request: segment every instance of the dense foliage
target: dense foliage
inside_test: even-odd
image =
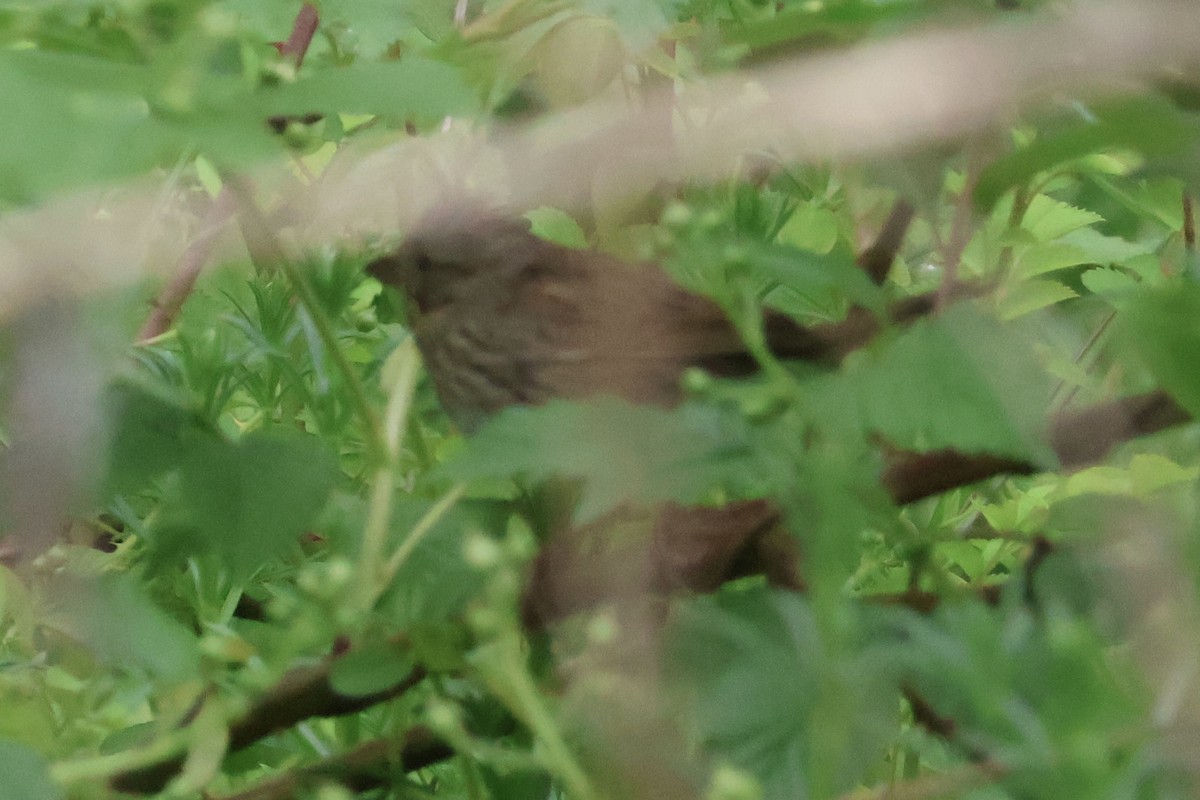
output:
[[[800,70],[818,58],[915,39],[931,26],[1031,32],[1063,10],[1044,3],[847,0],[767,3],[754,0],[344,0],[318,8],[288,0],[0,0],[0,284],[3,472],[0,539],[0,798],[43,800],[139,795],[218,798],[794,798],[871,797],[1156,798],[1195,793],[1200,552],[1196,545],[1200,441],[1187,419],[1200,412],[1200,303],[1192,206],[1200,125],[1192,76],[1166,62],[1102,91],[1064,92],[1021,113],[997,104],[985,128],[896,141],[801,163],[774,151],[739,152],[722,175],[641,181],[636,160],[583,175],[573,200],[536,193],[540,156],[469,174],[507,134],[587,108],[636,108],[673,89],[667,132],[726,125],[746,95],[705,94],[706,78],[771,65]],[[403,298],[362,271],[432,199],[416,173],[515,203],[544,239],[664,264],[679,282],[716,300],[739,328],[760,370],[737,380],[689,372],[682,406],[644,408],[608,397],[507,410],[465,437],[443,412],[413,342]],[[604,603],[543,626],[522,613],[530,565],[547,546],[544,507],[568,481],[577,526],[669,502],[710,505],[769,497],[801,550],[805,592],[784,591],[751,574],[632,610]],[[765,346],[764,308],[818,328],[858,315],[879,327],[836,366],[780,363]],[[116,272],[80,261],[72,241],[121,216],[132,197],[146,206],[139,225],[108,232],[128,262]],[[404,218],[308,231],[307,215],[327,201],[344,210],[364,173],[378,193],[352,200]],[[370,159],[394,151],[423,161],[394,175]],[[847,116],[862,115],[864,98],[845,98]]]

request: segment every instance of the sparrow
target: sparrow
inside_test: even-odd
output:
[[[637,404],[672,407],[684,400],[682,377],[694,367],[719,377],[750,376],[759,368],[732,322],[716,302],[680,287],[656,264],[630,264],[597,251],[569,248],[537,237],[524,219],[466,203],[435,209],[416,225],[398,249],[368,264],[368,274],[403,291],[410,303],[409,323],[442,406],[467,436],[500,410],[515,405],[538,405],[555,398],[581,400],[607,394]],[[641,545],[603,533],[629,517],[623,510],[599,522],[552,534],[534,563],[524,601],[526,623],[539,626],[617,595],[639,592],[710,591],[737,573],[763,572],[773,584],[800,588],[794,539],[782,530],[779,511],[767,500],[747,500],[720,507],[690,507],[667,503],[641,521],[651,532]],[[762,319],[766,342],[777,357],[833,365],[878,329],[874,315],[855,309],[844,322],[815,328],[804,326],[770,309]]]

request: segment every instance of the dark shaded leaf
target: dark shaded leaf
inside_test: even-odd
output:
[[[1066,563],[1050,563],[1039,601],[1048,614],[1041,621],[1011,602],[996,609],[975,603],[943,605],[931,618],[908,617],[901,625],[909,641],[904,660],[914,688],[943,715],[954,721],[957,738],[1003,759],[1008,772],[1005,782],[1014,793],[1049,797],[1084,798],[1113,795],[1116,786],[1145,780],[1154,763],[1134,754],[1139,746],[1123,733],[1140,724],[1134,698],[1111,672],[1105,642],[1091,629],[1085,617],[1069,616],[1070,610],[1089,606],[1091,590],[1079,569]],[[1010,600],[1015,600],[1020,587],[1013,585]]]
[[[297,433],[278,431],[249,435],[236,444],[211,442],[192,449],[182,466],[180,488],[184,510],[202,538],[201,548],[212,548],[233,575],[245,577],[271,558],[277,557],[298,541],[298,537],[310,526],[325,505],[338,470],[325,445],[316,438]]]

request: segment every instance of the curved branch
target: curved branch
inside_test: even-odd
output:
[[[214,800],[287,800],[296,796],[299,790],[317,781],[324,780],[334,781],[355,792],[391,785],[395,782],[393,772],[407,773],[429,766],[452,756],[455,751],[424,726],[415,726],[398,738],[381,738],[367,741],[348,751],[310,765],[298,768],[265,780],[246,789]]]
[[[857,261],[858,265],[877,286],[883,284],[907,233],[909,227],[915,215],[915,207],[906,200],[900,199],[895,203],[876,240],[860,254]]]
[[[200,274],[210,258],[218,240],[233,215],[234,208],[233,199],[228,189],[222,188],[203,217],[199,231],[180,256],[176,273],[155,299],[150,313],[137,334],[137,341],[143,343],[165,333],[170,327],[193,289]]]
[[[1189,422],[1191,415],[1164,392],[1160,390],[1113,401],[1056,416],[1050,424],[1047,438],[1063,469],[1077,468],[1102,459],[1118,444]],[[982,454],[965,454],[950,449],[916,455],[908,454],[893,462],[884,472],[880,479],[897,504],[905,504],[1002,474],[1028,475],[1044,468],[1025,460]]]
[[[403,679],[390,687],[369,695],[352,697],[341,694],[333,687],[330,676],[336,656],[315,666],[296,668],[288,672],[240,718],[230,728],[229,751],[236,752],[272,734],[286,729],[307,718],[341,716],[352,714],[401,695],[421,682],[425,676],[424,670],[416,668]],[[182,769],[184,757],[180,755],[149,766],[114,775],[108,783],[115,790],[137,794],[148,794],[160,791]]]

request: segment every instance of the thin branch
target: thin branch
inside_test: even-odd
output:
[[[174,276],[154,301],[152,311],[139,331],[136,341],[144,343],[167,332],[194,287],[200,273],[211,257],[217,241],[233,214],[236,205],[227,187],[222,187],[202,219],[200,230],[182,253]],[[301,66],[318,24],[318,12],[312,4],[306,2],[298,12],[289,40],[277,45],[281,55],[291,59],[297,70]]]
[[[315,667],[299,668],[289,671],[273,690],[258,700],[249,712],[232,725],[230,731],[230,751],[236,752],[272,734],[288,728],[300,721],[314,717],[333,717],[353,714],[404,694],[425,679],[425,671],[416,667],[405,677],[391,686],[368,695],[347,696],[340,693],[333,687],[330,675],[335,658]]]
[[[1049,440],[1063,468],[1068,469],[1076,468],[1099,460],[1118,444],[1190,422],[1191,415],[1165,392],[1160,390],[1113,401],[1076,412],[1061,414],[1056,418],[1049,435]]]
[[[1193,202],[1190,192],[1185,190],[1182,195],[1182,212],[1183,218],[1182,225],[1182,229],[1184,244],[1186,249],[1189,254],[1194,252],[1196,248],[1196,235]]]
[[[1118,312],[1114,309],[1107,313],[1095,330],[1084,343],[1074,358],[1072,363],[1079,364],[1092,350],[1115,319]],[[1071,386],[1057,406],[1060,410],[1069,406],[1079,391],[1080,385]],[[1059,395],[1066,383],[1065,377],[1056,387],[1053,396]]]
[[[966,590],[953,594],[935,592],[912,588],[896,593],[865,594],[861,596],[862,601],[878,606],[908,608],[920,614],[930,614],[949,598],[973,599],[993,606],[999,603],[1001,587],[997,585],[987,585],[971,590]]]
[[[643,566],[655,577],[644,589],[662,595],[681,591],[710,592],[728,580],[748,573],[741,565],[769,575],[771,564],[786,563],[797,556],[793,549],[772,547],[770,534],[780,523],[780,512],[764,501],[747,501],[737,505],[749,515],[749,525],[742,525],[733,508],[682,508],[690,536],[673,535],[661,516],[654,528],[651,563]],[[534,563],[523,602],[523,619],[528,628],[537,629],[610,598],[621,577],[630,571],[629,550],[583,557],[578,532],[553,537]],[[1163,392],[1155,392],[1102,404],[1070,414],[1060,414],[1050,423],[1047,438],[1063,467],[1069,469],[1102,459],[1116,444],[1190,421],[1189,415]],[[882,474],[881,482],[897,504],[905,504],[999,475],[1032,474],[1044,467],[1024,460],[987,454],[964,454],[949,449],[925,454],[901,454]],[[917,590],[894,595],[871,596],[869,602],[907,606],[919,610],[931,610],[941,598]],[[713,529],[713,535],[693,535],[706,524]],[[988,601],[996,590],[985,587],[980,595]],[[785,581],[773,580],[776,585],[800,588]],[[762,547],[767,558],[753,556]]]
[[[1072,413],[1058,414],[1049,427],[1048,440],[1063,469],[1075,468],[1100,460],[1118,444],[1189,422],[1192,416],[1164,392],[1157,391],[1100,404]],[[949,490],[1002,474],[1031,474],[1045,468],[1024,460],[999,456],[964,454],[949,449],[922,454],[903,456],[884,471],[882,482],[897,503],[906,504]]]
[[[392,357],[396,366],[382,425],[383,445],[388,458],[376,468],[369,482],[368,515],[363,529],[359,562],[359,573],[361,580],[357,589],[358,609],[364,612],[370,609],[390,584],[391,577],[383,566],[397,480],[397,461],[404,432],[409,428],[409,414],[420,368],[420,354],[411,338],[402,343]],[[415,528],[409,535],[409,541],[417,535]]]
[[[292,31],[287,41],[276,45],[280,55],[291,60],[297,71],[301,67],[319,24],[319,15],[316,7],[306,1],[297,14]]]
[[[888,274],[915,214],[915,209],[906,199],[897,199],[882,229],[873,244],[861,253],[858,259],[858,264],[876,285],[882,285]]]
[[[312,717],[329,717],[349,715],[402,695],[421,682],[425,676],[424,671],[418,668],[393,685],[370,695],[350,697],[337,692],[331,681],[331,670],[338,657],[332,657],[315,666],[296,668],[287,672],[273,688],[255,702],[248,711],[231,725],[229,733],[229,752],[236,752],[266,737]],[[176,755],[153,764],[113,775],[108,782],[113,789],[136,794],[148,794],[160,791],[183,767],[184,755]]]
[[[420,543],[465,493],[466,483],[457,483],[434,503],[425,514],[410,531],[404,541],[388,559],[383,569],[381,585],[388,586]]]
[[[175,274],[154,301],[151,312],[137,334],[137,341],[144,343],[166,332],[171,326],[194,287],[199,275],[209,260],[220,236],[224,231],[234,211],[233,199],[227,188],[222,188],[203,217],[199,231],[182,254]]]
[[[291,800],[303,789],[318,782],[329,781],[338,783],[356,793],[396,784],[395,773],[407,773],[424,768],[453,756],[454,751],[427,728],[416,725],[398,738],[390,737],[367,741],[346,752],[265,780],[239,792],[218,797],[213,800]]]
[[[921,695],[910,687],[904,687],[903,693],[911,708],[914,722],[936,736],[957,747],[964,752],[971,761],[977,764],[987,762],[987,754],[975,746],[964,742],[959,734],[957,722],[952,718],[941,714]]]
[[[959,274],[962,256],[971,238],[973,210],[973,195],[984,166],[984,149],[981,143],[975,142],[967,151],[963,186],[955,202],[950,234],[943,251],[943,262],[944,270],[938,291],[936,305],[938,309],[944,308],[952,296],[959,281]]]
[[[968,455],[950,449],[915,455],[907,455],[886,468],[880,479],[896,504],[908,504],[952,489],[970,485],[997,475],[1028,475],[1038,471],[1036,466],[1023,460],[989,455]]]

